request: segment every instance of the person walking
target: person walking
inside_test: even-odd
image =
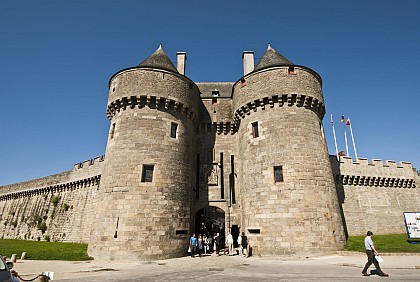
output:
[[[216,246],[216,255],[219,256],[220,256],[220,248],[222,247],[223,241],[222,237],[221,236],[218,232],[214,238],[214,239]]]
[[[189,241],[191,253],[191,257],[194,258],[195,256],[197,244],[197,239],[195,233],[194,233],[190,239],[190,243]]]
[[[204,248],[204,243],[203,238],[201,234],[199,234],[198,241],[197,240],[198,252],[200,259],[202,254],[203,254]]]
[[[246,235],[245,236],[245,232],[242,232],[241,241],[241,246],[242,252],[241,254],[245,257],[247,258],[249,256],[248,253],[248,239]]]
[[[233,246],[234,242],[232,234],[229,231],[227,238],[226,237],[226,242],[228,246],[229,253],[228,254],[229,256],[233,255]]]
[[[383,272],[380,267],[378,262],[374,255],[379,256],[379,254],[375,248],[374,245],[373,241],[371,237],[373,236],[373,232],[369,231],[367,231],[367,235],[364,240],[366,252],[368,259],[368,260],[362,272],[363,277],[364,276],[371,276],[367,272],[368,269],[371,265],[373,263],[377,271],[379,276],[388,277],[389,275]]]
[[[240,251],[239,254],[242,255],[243,253],[242,241],[242,237],[240,233],[237,239],[238,246]]]
[[[212,253],[213,251],[213,246],[214,244],[212,235],[210,235],[207,239],[208,241],[209,253]]]
[[[205,233],[203,236],[204,249],[204,253],[205,257],[207,255],[207,251],[209,251],[209,241],[207,236],[206,235]]]

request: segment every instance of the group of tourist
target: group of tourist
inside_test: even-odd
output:
[[[207,237],[206,235],[199,234],[198,238],[197,239],[195,232],[190,239],[189,244],[189,250],[187,250],[191,253],[191,257],[194,257],[197,252],[200,258],[203,253],[203,255],[207,255],[207,253],[212,253],[213,239],[211,236]]]
[[[223,234],[217,233],[213,236],[204,234],[199,234],[197,238],[195,232],[189,240],[189,247],[188,251],[193,259],[197,253],[200,258],[203,255],[211,254],[215,250],[216,255],[220,257],[220,251],[223,250],[223,254],[230,255],[228,256],[234,255],[234,241],[233,237],[230,232],[224,241]],[[239,235],[237,241],[239,248],[238,253],[245,257],[249,256],[248,248],[249,246],[248,238],[243,231],[242,235]]]
[[[189,251],[193,259],[198,252],[199,258],[203,253],[204,255],[211,254],[215,250],[217,256],[220,256],[220,252],[223,248],[223,254],[230,255],[228,256],[234,255],[234,240],[232,234],[229,232],[224,242],[222,234],[218,233],[213,237],[199,234],[198,239],[194,233],[189,241]],[[370,276],[367,271],[371,264],[374,264],[377,272],[379,276],[387,277],[390,276],[382,271],[378,262],[379,254],[374,246],[373,239],[372,241],[373,232],[368,231],[364,241],[368,261],[362,271],[362,276]],[[239,247],[238,254],[245,257],[249,257],[249,242],[247,237],[243,231],[241,236],[240,234],[237,239],[237,243]]]

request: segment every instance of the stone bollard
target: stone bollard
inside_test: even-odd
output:
[[[26,255],[27,253],[26,252],[22,252],[21,256],[21,260],[25,260],[26,259]]]
[[[12,254],[11,259],[12,262],[15,263],[16,263],[17,259],[17,254]]]

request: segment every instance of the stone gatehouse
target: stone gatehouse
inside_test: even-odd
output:
[[[161,47],[138,65],[117,72],[109,81],[109,97],[106,111],[110,125],[105,155],[75,165],[72,170],[55,175],[0,187],[0,235],[4,238],[82,242],[89,243],[89,255],[112,259],[163,259],[186,255],[189,236],[193,233],[232,233],[234,237],[243,232],[247,235],[255,254],[269,255],[330,253],[344,248],[346,235],[362,234],[369,228],[379,234],[405,232],[402,212],[419,210],[418,173],[411,163],[363,159],[329,156],[322,126],[325,111],[321,76],[310,68],[292,63],[270,46],[255,65],[253,51],[243,51],[244,73],[236,75],[236,82],[194,82],[185,75],[186,53],[178,52],[175,67]]]

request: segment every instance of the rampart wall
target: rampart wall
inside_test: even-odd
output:
[[[33,180],[0,187],[0,237],[33,240],[45,240],[79,242],[88,243],[95,197],[100,180],[103,155],[74,165],[72,170],[58,174]]]
[[[403,211],[420,211],[420,193],[418,186],[420,178],[415,168],[412,167],[411,163],[406,162],[384,161],[376,159],[369,162],[367,159],[361,158],[354,160],[348,157],[341,157],[338,161],[335,156],[330,156],[336,183],[337,192],[344,215],[348,235],[364,235],[368,229],[377,234],[406,233],[404,222]]]

